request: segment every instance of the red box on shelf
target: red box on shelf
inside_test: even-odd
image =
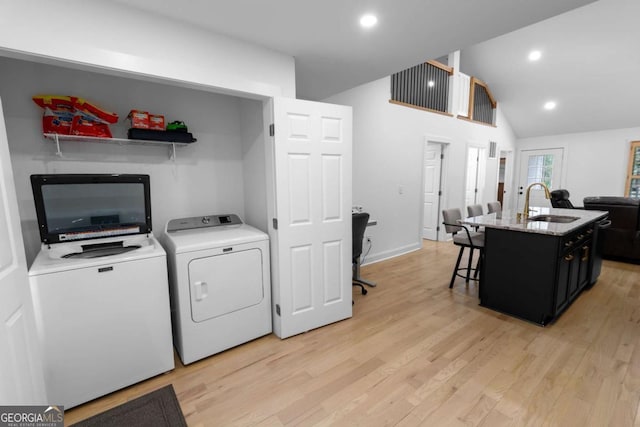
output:
[[[161,115],[149,114],[149,129],[154,130],[165,130],[165,120],[163,115]]]
[[[131,110],[127,117],[130,120],[132,128],[145,129],[150,129],[150,120],[149,113],[145,111]]]

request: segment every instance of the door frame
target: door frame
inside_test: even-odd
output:
[[[442,157],[440,167],[440,181],[439,186],[442,193],[441,197],[439,198],[438,217],[436,226],[441,229],[441,210],[442,206],[447,206],[447,182],[449,158],[450,147],[452,143],[451,139],[446,137],[435,135],[425,135],[423,139],[421,170],[421,193],[419,209],[419,218],[424,219],[424,159],[424,152],[428,144],[439,144],[442,149]],[[418,228],[418,241],[422,243],[423,237],[423,231],[424,225],[421,219]],[[437,241],[447,241],[447,234],[438,231],[437,236]]]
[[[498,150],[499,155],[498,162],[500,158],[505,158],[505,164],[503,204],[502,208],[506,210],[510,209],[512,205],[513,201],[513,193],[512,189],[514,188],[514,158],[515,158],[513,150]],[[496,181],[498,183],[499,175],[499,164],[498,167]]]

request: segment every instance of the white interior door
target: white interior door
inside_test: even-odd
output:
[[[423,189],[423,239],[438,240],[438,233],[439,219],[441,166],[442,160],[442,145],[434,143],[426,142],[424,147],[423,178],[424,176]]]
[[[40,354],[38,346],[23,243],[12,171],[9,154],[7,137],[2,106],[0,101],[0,187],[0,250],[0,319],[2,323],[0,327],[0,399],[1,405],[18,404],[46,404],[46,399]]]
[[[273,165],[266,170],[273,170],[275,203],[270,207],[276,221],[269,225],[272,237],[274,317],[274,331],[279,337],[284,338],[350,317],[352,313],[351,268],[352,239],[351,235],[352,115],[350,107],[276,97],[273,101],[274,128],[273,149]]]
[[[466,181],[465,202],[465,206],[481,203],[483,199],[486,169],[486,163],[485,148],[470,146],[467,150],[467,164]],[[466,216],[466,211],[463,211],[463,216]]]
[[[537,182],[545,183],[550,190],[561,188],[561,179],[563,163],[563,148],[556,149],[528,150],[522,150],[520,156],[520,164],[518,184],[518,198],[517,209],[520,213],[524,207],[527,186]],[[536,186],[531,189],[530,194],[529,206],[533,207],[538,206],[550,207],[550,201],[545,198],[544,190],[540,186]]]

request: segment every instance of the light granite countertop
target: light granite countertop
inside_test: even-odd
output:
[[[544,234],[561,236],[569,233],[585,225],[605,217],[609,213],[606,211],[601,211],[578,209],[565,209],[545,207],[534,207],[530,209],[529,219],[525,221],[523,220],[518,221],[516,210],[504,210],[499,213],[494,213],[481,216],[464,218],[461,222],[467,225],[501,229],[532,233]],[[576,217],[577,219],[571,222],[562,223],[558,222],[536,221],[531,221],[531,219],[539,215],[556,215],[570,217]]]

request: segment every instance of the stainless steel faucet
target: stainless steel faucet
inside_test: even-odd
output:
[[[529,211],[529,207],[530,191],[533,186],[540,185],[544,189],[545,193],[545,197],[546,199],[550,199],[551,197],[550,192],[548,188],[544,183],[540,182],[536,182],[529,185],[526,190],[525,202],[524,206],[523,215],[524,220],[528,219]]]

